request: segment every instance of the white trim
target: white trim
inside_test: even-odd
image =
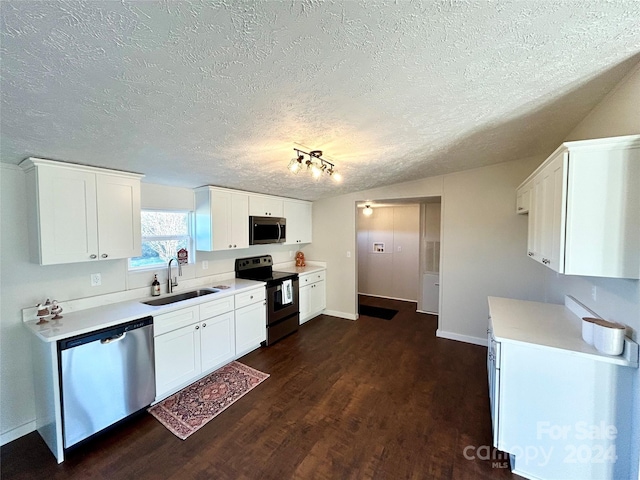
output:
[[[459,341],[472,344],[483,346],[487,346],[487,338],[481,338],[444,331],[439,328],[436,332],[436,337],[442,338]]]
[[[35,420],[34,420],[6,432],[0,435],[0,445],[4,445],[15,440],[36,430],[36,424]]]
[[[419,309],[418,310],[417,308],[416,313],[420,313],[432,315],[438,316],[440,314],[437,312],[432,312]]]
[[[358,315],[344,312],[329,310],[325,310],[321,312],[321,314],[330,316],[337,317],[349,320],[356,320],[358,319]]]

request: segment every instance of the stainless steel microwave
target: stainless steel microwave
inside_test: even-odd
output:
[[[252,245],[282,243],[286,241],[286,218],[254,216],[249,216],[249,244]]]

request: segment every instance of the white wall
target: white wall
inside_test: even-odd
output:
[[[579,140],[635,134],[640,133],[640,64],[638,64],[572,131],[565,140]]]
[[[353,254],[356,248],[356,202],[379,199],[408,199],[424,197],[441,197],[443,237],[441,267],[441,314],[439,318],[439,333],[444,336],[480,343],[485,341],[488,311],[487,296],[492,295],[542,301],[544,295],[543,284],[544,272],[542,267],[526,257],[527,218],[515,214],[515,189],[544,159],[530,158],[443,176],[434,177],[322,200],[314,202],[314,241],[305,251],[309,258],[327,262],[327,310],[349,318],[356,318],[356,263]]]
[[[47,298],[63,301],[116,293],[143,287],[149,287],[155,272],[127,273],[127,260],[112,260],[96,263],[82,263],[42,266],[31,262],[29,258],[29,243],[26,219],[28,215],[25,176],[20,168],[0,162],[0,294],[0,443],[4,444],[35,429],[35,414],[30,335],[22,324],[21,309],[41,303]],[[297,246],[265,245],[229,252],[196,252],[197,264],[183,268],[183,276],[179,280],[205,277],[234,271],[234,260],[238,257],[271,253],[276,263],[292,260]],[[148,184],[143,184],[141,191],[143,208],[189,208],[193,203],[193,192],[188,189]],[[101,273],[103,284],[99,287],[90,287],[90,277],[91,273]],[[166,269],[162,268],[157,270],[161,281],[166,280]],[[202,270],[202,260],[209,260],[208,270]]]
[[[372,216],[363,215],[363,209],[358,209],[358,291],[363,294],[413,301],[417,301],[419,280],[420,206],[416,205],[401,205],[390,207],[375,207]],[[373,252],[373,242],[383,242],[385,246],[384,253]]]

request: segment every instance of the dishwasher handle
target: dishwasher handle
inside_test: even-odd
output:
[[[123,333],[118,334],[111,337],[101,339],[100,342],[102,344],[107,344],[116,342],[121,340],[125,337],[127,332],[123,332]]]
[[[88,343],[98,341],[102,344],[107,344],[124,339],[126,332],[137,329],[149,326],[153,327],[153,316],[146,317],[107,328],[65,339],[58,342],[58,348],[60,351],[79,346]]]

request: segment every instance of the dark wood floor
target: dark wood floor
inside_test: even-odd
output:
[[[475,448],[491,445],[491,437],[485,361],[486,348],[435,337],[437,317],[415,313],[415,304],[367,297],[362,303],[400,310],[391,321],[363,316],[356,322],[322,315],[301,326],[299,332],[270,347],[260,349],[239,360],[271,375],[271,377],[185,441],[178,439],[147,413],[128,421],[69,454],[60,466],[36,432],[1,447],[2,479],[71,478],[118,479],[369,479],[490,479],[521,478],[510,473],[503,460],[468,460],[463,453],[475,453]]]

